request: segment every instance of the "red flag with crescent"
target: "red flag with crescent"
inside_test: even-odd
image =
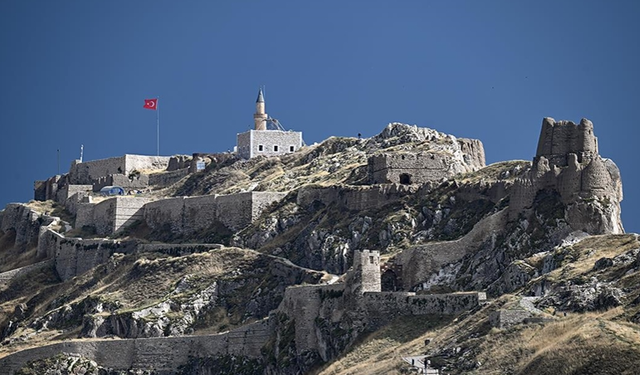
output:
[[[144,108],[148,109],[157,110],[157,98],[153,98],[155,99],[144,99],[145,103],[143,107]]]

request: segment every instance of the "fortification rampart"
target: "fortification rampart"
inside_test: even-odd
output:
[[[476,307],[486,300],[486,294],[483,292],[469,292],[448,294],[420,295],[408,292],[366,292],[362,298],[362,306],[367,312],[371,323],[375,326],[379,326],[399,316],[416,315],[451,315],[458,314]]]
[[[132,171],[161,170],[167,169],[169,163],[170,157],[158,156],[148,156],[127,154],[123,156],[84,162],[77,160],[73,162],[69,171],[68,178],[70,184],[91,184],[103,177],[116,174],[121,174],[128,176]]]
[[[335,185],[326,187],[320,186],[304,186],[297,191],[297,204],[302,207],[311,207],[315,201],[320,202],[325,205],[336,204],[349,210],[360,211],[371,209],[375,209],[396,201],[404,197],[416,193],[419,188],[415,186],[396,184],[387,184],[385,185],[361,186],[356,187]]]
[[[52,230],[46,229],[40,237],[41,246],[46,248],[45,252],[54,254],[56,271],[62,280],[67,280],[83,273],[97,266],[106,262],[112,254],[116,252],[123,253],[131,253],[135,251],[136,243],[128,241],[106,240],[102,239],[96,240],[73,238],[66,238]]]
[[[80,185],[66,184],[58,189],[56,195],[56,202],[66,206],[67,201],[74,195],[78,194],[78,196],[88,196],[92,190],[92,185]]]
[[[429,182],[437,182],[443,179],[452,177],[460,173],[475,171],[485,166],[485,158],[483,146],[479,140],[467,139],[457,139],[449,135],[446,141],[433,139],[433,149],[421,152],[389,152],[371,156],[368,160],[368,167],[369,179],[371,183],[423,184]]]
[[[403,290],[409,290],[418,286],[428,290],[428,285],[418,285],[442,268],[442,266],[458,262],[467,254],[475,251],[489,241],[506,226],[508,215],[507,210],[503,210],[495,214],[486,217],[474,225],[473,229],[463,237],[452,241],[432,242],[412,247],[401,252],[396,259],[396,263],[402,266],[402,272]]]
[[[235,194],[216,196],[182,197],[159,200],[145,205],[144,219],[148,226],[154,229],[169,228],[177,234],[189,234],[206,229],[217,221],[232,230],[238,230],[248,225],[260,216],[263,210],[271,204],[284,198],[287,193],[259,192],[247,192]]]
[[[118,339],[83,341],[70,341],[21,351],[0,359],[0,367],[6,374],[10,374],[18,370],[29,361],[52,357],[61,353],[74,354],[93,360],[101,366],[122,371],[140,369],[151,370],[160,375],[175,374],[179,366],[187,363],[190,358],[197,357],[208,357],[226,354],[254,358],[261,358],[260,350],[271,336],[272,328],[268,320],[262,320],[222,334],[212,335],[133,339]]]
[[[314,350],[322,352],[321,345],[322,340],[318,335],[316,324],[317,318],[321,317],[326,318],[333,322],[339,322],[345,309],[343,296],[345,284],[335,284],[333,285],[292,286],[286,289],[283,299],[278,309],[294,320],[295,330],[295,340],[297,353],[301,353],[308,350]]]
[[[588,119],[583,119],[577,125],[569,121],[556,121],[551,118],[544,118],[536,155],[531,170],[523,176],[515,180],[510,196],[509,217],[514,220],[523,210],[531,208],[538,193],[545,189],[557,192],[563,205],[567,206],[566,219],[573,231],[580,230],[591,234],[620,233],[624,232],[620,217],[620,203],[623,199],[622,184],[619,170],[613,161],[601,157],[598,153],[597,139],[593,131],[593,125]],[[585,211],[599,210],[603,212],[596,221],[593,214],[585,214]],[[584,207],[597,200],[597,207]]]
[[[149,176],[145,174],[141,174],[129,177],[129,176],[122,174],[111,174],[113,175],[104,176],[99,178],[93,183],[92,188],[93,192],[97,192],[101,189],[106,186],[118,186],[122,187],[126,190],[146,189],[150,185],[149,180]]]
[[[33,272],[41,270],[49,267],[53,267],[54,263],[54,259],[51,259],[40,262],[8,271],[0,273],[0,285],[8,284],[11,280],[19,278],[29,274]]]
[[[61,183],[62,176],[56,175],[46,180],[39,180],[34,182],[34,199],[41,201],[49,200],[53,200],[57,198],[57,193],[59,185],[63,185]]]
[[[11,203],[6,206],[2,212],[0,226],[0,230],[6,233],[10,231],[15,231],[15,237],[14,246],[18,249],[26,250],[25,249],[37,246],[40,227],[48,225],[59,219],[46,215],[42,215],[23,204],[17,203]]]
[[[75,228],[80,228],[87,226],[91,226],[95,228],[97,234],[102,235],[109,235],[115,233],[144,218],[144,206],[151,201],[149,198],[135,197],[112,197],[96,204],[90,203],[81,203],[77,205],[76,220]]]
[[[560,166],[567,166],[567,154],[576,154],[580,163],[589,158],[598,154],[598,150],[597,139],[594,134],[592,122],[583,118],[578,125],[570,121],[556,121],[552,118],[548,117],[543,119],[542,127],[539,140],[536,154],[536,158],[543,156],[550,160],[552,164]]]

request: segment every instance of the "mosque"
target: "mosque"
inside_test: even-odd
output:
[[[256,111],[254,115],[254,129],[250,130],[246,132],[237,134],[237,152],[239,156],[245,159],[250,159],[259,155],[272,156],[283,155],[297,151],[303,145],[302,132],[287,131],[280,125],[279,121],[268,116],[265,110],[265,102],[262,89],[260,88],[256,102]]]

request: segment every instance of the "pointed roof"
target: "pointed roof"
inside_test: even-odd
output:
[[[264,99],[262,89],[259,89],[259,92],[258,97],[256,101],[256,103],[263,102],[264,102]]]

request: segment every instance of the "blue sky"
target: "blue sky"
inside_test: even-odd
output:
[[[160,96],[160,152],[165,155],[228,151],[234,147],[236,134],[251,128],[257,87],[266,85],[267,112],[289,129],[302,131],[306,143],[319,142],[331,136],[373,136],[393,121],[415,124],[463,137],[477,138],[483,141],[488,162],[533,158],[543,116],[578,121],[583,117],[593,120],[601,154],[614,160],[621,169],[625,198],[621,206],[626,231],[640,232],[637,162],[638,110],[640,103],[640,2],[636,1],[324,1],[50,1],[6,0],[0,1],[0,154],[4,167],[0,189],[0,204],[31,199],[33,182],[57,174],[57,149],[60,153],[60,170],[65,173],[83,145],[85,161],[130,153],[156,154],[156,113],[142,108],[143,99]]]

